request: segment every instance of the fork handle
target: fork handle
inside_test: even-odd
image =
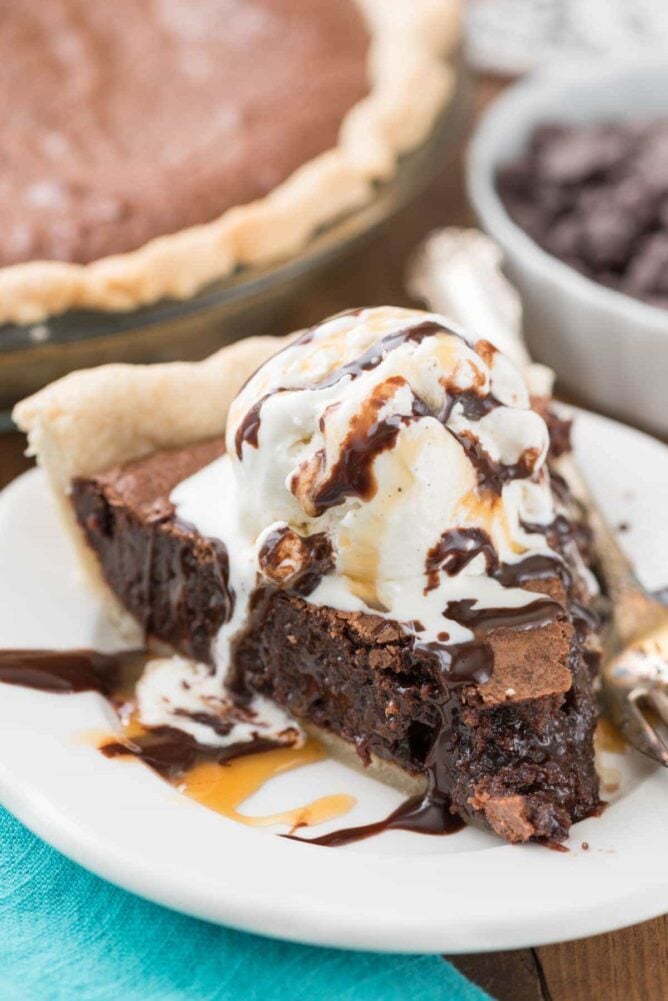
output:
[[[569,454],[559,459],[559,470],[566,479],[575,495],[585,506],[594,539],[594,545],[613,610],[613,625],[619,645],[626,645],[668,621],[668,613],[665,606],[651,597],[638,579],[628,558],[622,549],[614,533],[602,514],[578,468]]]

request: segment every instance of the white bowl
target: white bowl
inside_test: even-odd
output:
[[[592,407],[668,436],[668,311],[649,305],[590,280],[539,247],[508,215],[494,186],[497,168],[524,151],[533,126],[548,120],[578,123],[634,117],[668,116],[668,60],[660,64],[598,63],[596,68],[571,70],[568,75],[538,74],[511,87],[492,106],[479,125],[469,150],[468,183],[470,197],[481,224],[503,249],[506,271],[523,298],[526,335],[533,357],[555,369],[561,386]]]

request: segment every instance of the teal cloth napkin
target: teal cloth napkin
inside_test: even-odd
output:
[[[42,842],[0,807],[0,1001],[330,1001],[485,1001],[488,997],[439,957],[388,955],[301,946],[246,934],[190,918],[136,897],[89,873]]]

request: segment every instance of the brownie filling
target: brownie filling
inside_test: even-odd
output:
[[[106,581],[124,606],[140,624],[147,635],[165,642],[186,655],[211,664],[211,640],[232,614],[234,597],[228,586],[228,556],[225,546],[218,540],[204,538],[193,528],[177,519],[168,495],[177,484],[222,454],[225,446],[221,438],[184,450],[159,453],[87,480],[77,479],[72,486],[72,502],[88,542],[97,554]]]
[[[578,636],[565,620],[537,632],[499,628],[488,636],[496,664],[495,689],[519,662],[537,666],[534,689],[543,693],[516,701],[483,701],[484,688],[449,682],[438,657],[417,654],[411,639],[396,625],[380,618],[312,606],[295,595],[272,590],[257,593],[249,624],[237,643],[233,684],[269,696],[295,716],[333,732],[353,744],[364,763],[374,754],[412,773],[427,772],[441,801],[466,819],[490,826],[505,839],[560,841],[566,837],[571,823],[592,813],[598,807],[598,782],[594,768],[592,738],[596,715],[590,677]],[[550,672],[554,656],[567,670]]]
[[[255,592],[248,621],[235,642],[230,684],[241,694],[262,693],[300,719],[334,733],[353,745],[365,763],[375,756],[416,775],[426,773],[443,809],[489,827],[509,841],[562,841],[571,823],[595,812],[599,804],[592,741],[596,714],[585,642],[593,627],[581,605],[567,564],[543,559],[520,567],[513,582],[536,592],[530,615],[514,627],[501,616],[474,623],[475,645],[489,649],[493,671],[484,677],[450,671],[440,653],[424,648],[395,623],[379,617],[315,606],[302,596],[310,593],[310,578],[301,577],[287,586],[281,578]],[[72,499],[77,518],[111,588],[149,634],[189,656],[211,662],[211,642],[232,610],[224,547],[177,520],[168,495],[175,485],[224,451],[221,440],[182,450],[160,453],[73,484]],[[553,531],[551,541],[558,552],[575,536],[573,526]],[[314,552],[315,571],[327,570],[327,552]],[[493,568],[503,583],[504,567]],[[465,617],[470,608],[453,610]],[[271,543],[286,546],[285,538]]]

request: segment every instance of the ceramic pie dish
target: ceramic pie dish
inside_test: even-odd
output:
[[[84,310],[71,311],[34,325],[6,324],[0,327],[0,425],[10,426],[9,410],[17,401],[72,370],[121,359],[134,362],[199,359],[251,331],[255,333],[273,332],[290,329],[290,315],[301,306],[300,296],[307,284],[368,237],[403,207],[416,197],[446,164],[462,128],[468,103],[467,81],[458,64],[455,89],[426,140],[419,147],[402,157],[395,175],[378,185],[370,202],[318,231],[303,249],[286,260],[262,266],[247,266],[195,293],[189,300],[177,301],[166,300],[125,313]]]
[[[125,4],[99,8],[69,0],[58,5],[24,4],[10,8],[1,63],[8,151],[0,176],[6,234],[0,254],[0,322],[32,323],[71,309],[126,311],[166,298],[182,300],[241,266],[262,265],[296,254],[320,227],[372,200],[375,184],[394,175],[399,157],[424,141],[452,93],[453,72],[446,60],[457,37],[457,2],[359,0],[301,5],[292,0],[222,0],[217,4]]]

